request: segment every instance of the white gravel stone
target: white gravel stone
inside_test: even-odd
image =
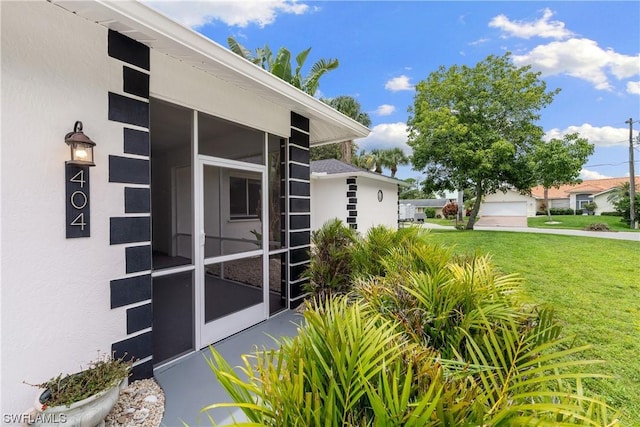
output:
[[[121,391],[119,398],[110,414],[107,417],[105,421],[105,427],[159,427],[163,416],[165,399],[164,393],[158,384],[152,379],[133,381],[128,387]]]

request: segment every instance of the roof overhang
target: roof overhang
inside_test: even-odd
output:
[[[335,179],[342,179],[352,177],[361,177],[377,181],[387,182],[387,183],[399,185],[405,187],[411,187],[411,184],[410,184],[398,179],[364,171],[359,171],[355,172],[333,173],[332,174],[323,172],[311,172],[311,179],[318,179],[322,180]]]
[[[160,52],[164,53],[205,72],[209,73],[238,87],[249,91],[310,119],[310,144],[315,145],[346,141],[366,137],[370,131],[367,127],[341,113],[324,103],[289,84],[211,40],[137,1],[93,1],[51,0],[51,2],[79,16],[122,34]]]

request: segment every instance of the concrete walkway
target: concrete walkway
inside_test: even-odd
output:
[[[219,408],[200,414],[202,408],[214,403],[233,402],[204,359],[211,354],[207,347],[186,357],[167,367],[157,369],[154,373],[155,378],[165,393],[165,410],[161,427],[179,427],[187,425],[191,427],[200,426],[212,426],[209,416],[220,426],[232,424],[232,416],[238,421],[247,420],[242,411],[236,408]],[[287,310],[261,323],[213,345],[232,367],[244,366],[242,355],[252,353],[255,349],[276,348],[273,338],[294,337],[297,333],[297,329],[302,321],[302,316],[295,311]]]
[[[493,231],[516,232],[521,232],[563,235],[602,238],[620,240],[626,240],[640,242],[640,232],[602,232],[578,230],[566,229],[549,229],[522,227],[508,227],[475,225],[473,230],[482,231]],[[451,226],[445,226],[434,224],[424,223],[422,227],[436,229],[448,229],[452,230],[455,228]]]

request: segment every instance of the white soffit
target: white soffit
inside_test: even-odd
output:
[[[101,1],[49,0],[53,3],[79,16],[125,35],[153,49],[178,59],[196,68],[200,69],[243,89],[249,91],[310,119],[310,138],[313,145],[351,140],[367,136],[370,130],[356,121],[346,116],[320,101],[285,82],[200,34],[181,25],[138,1]]]

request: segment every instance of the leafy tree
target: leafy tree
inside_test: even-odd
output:
[[[320,59],[313,64],[308,74],[303,77],[301,73],[311,48],[309,48],[299,53],[295,58],[295,68],[292,67],[291,60],[291,53],[286,47],[281,47],[278,51],[275,56],[267,44],[264,48],[257,48],[255,54],[236,41],[234,37],[230,36],[227,40],[228,45],[231,51],[259,66],[299,89],[313,96],[316,92],[319,86],[319,80],[326,73],[337,68],[340,65],[338,59]]]
[[[339,159],[347,163],[351,163],[356,154],[357,146],[353,141],[345,141],[341,143],[328,144],[311,148],[310,153],[311,160],[317,160],[334,158]],[[338,111],[355,120],[367,127],[371,125],[371,120],[368,114],[362,111],[359,102],[354,98],[350,96],[340,96],[333,98],[321,98],[320,100],[333,107]]]
[[[533,154],[543,136],[543,129],[535,123],[540,118],[539,110],[551,103],[558,90],[547,92],[545,82],[539,79],[540,73],[531,72],[530,67],[515,67],[508,53],[500,57],[492,55],[472,67],[464,66],[441,67],[417,85],[415,98],[408,121],[409,144],[413,149],[412,162],[415,168],[425,170],[427,188],[437,191],[473,188],[476,198],[467,225],[468,230],[473,228],[483,196],[509,186],[523,191],[532,187],[535,182]]]
[[[548,220],[552,221],[548,192],[549,188],[559,188],[561,185],[577,183],[581,181],[578,177],[581,169],[594,150],[593,144],[590,144],[587,139],[579,137],[578,133],[566,134],[562,139],[551,139],[548,143],[541,142],[536,151],[534,156],[535,160],[535,170],[539,184],[543,186],[544,190],[544,201],[547,212]]]
[[[415,178],[408,178],[403,181],[410,185],[410,187],[403,187],[400,192],[399,199],[403,200],[422,199],[432,199],[436,196],[432,193],[426,193],[422,190],[420,182]]]

